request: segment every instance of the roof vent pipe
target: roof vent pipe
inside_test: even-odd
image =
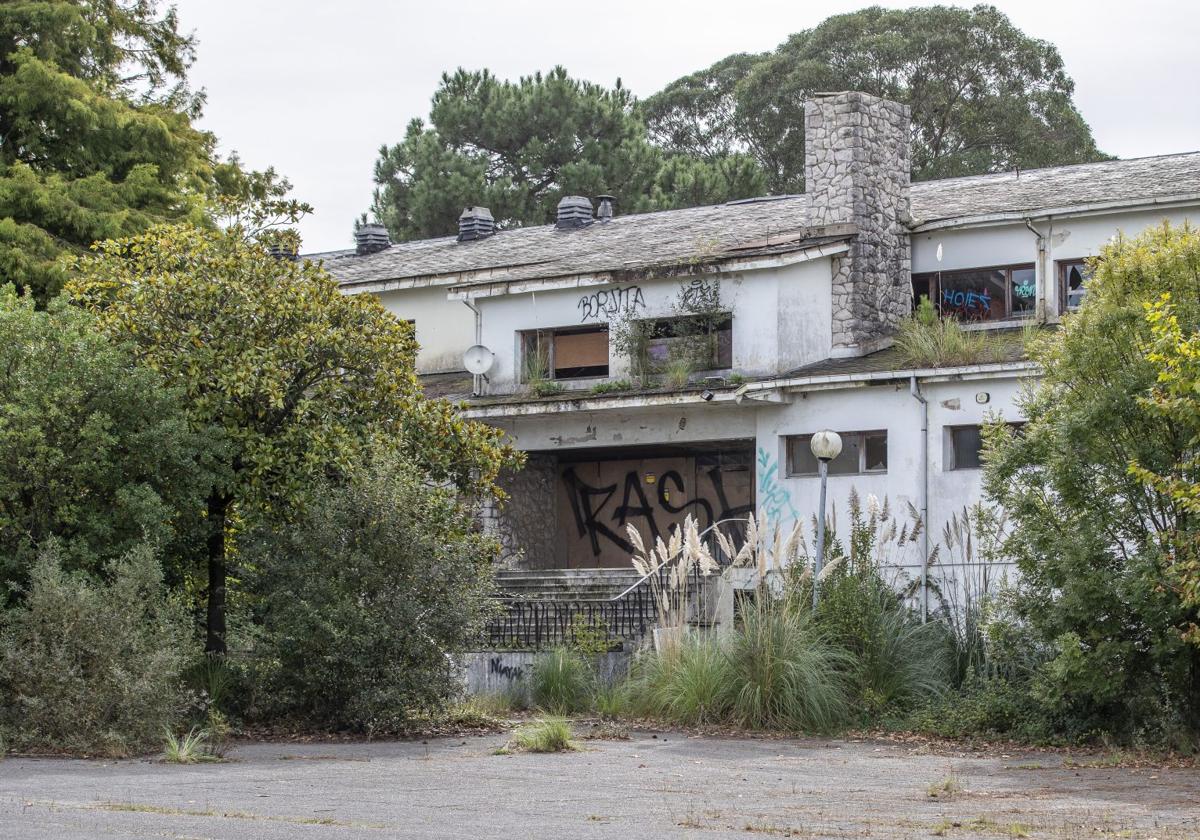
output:
[[[355,233],[357,255],[365,255],[375,253],[389,248],[391,244],[387,228],[383,224],[370,223],[360,225]]]
[[[614,215],[615,199],[612,195],[603,194],[596,197],[599,204],[596,215],[601,222],[607,222],[611,220]]]
[[[457,238],[458,242],[464,242],[482,239],[492,235],[495,231],[495,221],[488,207],[469,206],[463,211],[458,220],[459,230]]]
[[[593,206],[591,200],[584,196],[570,195],[563,197],[557,205],[556,228],[561,229],[572,229],[584,227],[592,223],[593,219]]]

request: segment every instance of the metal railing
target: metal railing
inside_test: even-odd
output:
[[[508,597],[498,598],[504,611],[488,622],[485,628],[486,643],[495,648],[528,648],[537,649],[576,642],[576,630],[582,627],[591,633],[602,634],[611,646],[642,637],[656,625],[659,613],[651,580],[657,578],[660,592],[666,585],[670,567],[684,554],[682,547],[617,595],[607,599],[547,599],[543,600]],[[696,569],[690,569],[689,594],[696,602],[689,607],[698,614],[706,615],[708,594],[704,576]],[[746,519],[719,519],[699,533],[701,539],[708,538],[719,526],[729,523],[745,524]],[[733,558],[724,557],[718,546],[714,556],[722,567],[728,566]]]

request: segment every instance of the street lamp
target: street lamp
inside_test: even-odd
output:
[[[840,435],[830,430],[823,430],[814,434],[810,440],[811,451],[818,461],[818,471],[820,479],[819,512],[817,523],[816,550],[813,575],[813,606],[815,611],[818,601],[817,580],[824,564],[827,477],[828,473],[828,463],[839,455],[842,449],[842,441]]]

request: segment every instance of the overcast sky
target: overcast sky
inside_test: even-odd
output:
[[[218,135],[223,152],[236,150],[251,168],[273,166],[293,182],[295,197],[311,202],[316,212],[301,225],[306,252],[347,247],[354,218],[369,206],[373,184],[371,174],[380,144],[398,142],[410,118],[427,116],[430,98],[444,70],[486,68],[505,79],[563,64],[573,76],[611,85],[618,77],[640,98],[650,95],[669,82],[732,53],[772,50],[791,33],[814,26],[829,15],[871,5],[865,1],[674,0],[463,0],[413,3],[378,0],[176,0],[183,26],[198,35],[199,53],[191,81],[209,93],[203,126]],[[1125,158],[1200,149],[1200,3],[1182,0],[994,0],[1026,34],[1056,43],[1076,84],[1076,102],[1102,150]]]

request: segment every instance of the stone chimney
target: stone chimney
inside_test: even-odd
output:
[[[805,189],[810,203],[810,224],[815,226],[849,224],[857,229],[848,253],[834,258],[833,298],[833,357],[861,356],[887,345],[902,319],[909,314],[911,306],[910,242],[906,224],[909,219],[910,152],[910,109],[904,105],[860,92],[821,93],[805,104]]]
[[[361,255],[372,254],[389,248],[391,244],[387,229],[383,224],[367,223],[359,226],[355,234],[356,246],[356,254]]]

